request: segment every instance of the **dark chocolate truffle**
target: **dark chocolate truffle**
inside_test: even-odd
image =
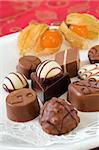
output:
[[[71,102],[72,105],[74,105],[74,107],[80,111],[87,112],[92,112],[99,111],[99,82],[88,80],[85,80],[81,81],[77,81],[73,83],[70,84],[68,90],[69,91],[68,94],[68,101]]]
[[[72,105],[63,99],[59,98],[57,98],[53,97],[50,101],[46,102],[41,110],[40,117],[40,123],[42,127],[42,128],[46,133],[54,135],[61,135],[69,132],[75,128],[76,128],[78,124],[80,121],[79,116],[78,118],[77,112]]]
[[[19,61],[19,62],[16,68],[17,72],[24,74],[29,80],[30,78],[31,73],[36,71],[37,66],[41,63],[41,61],[38,57],[34,56],[24,56],[20,58]]]
[[[89,50],[88,55],[90,63],[94,64],[95,63],[99,63],[99,45],[97,45],[93,47]]]
[[[17,90],[9,94],[6,99],[7,115],[9,119],[17,122],[25,122],[33,119],[39,115],[39,113],[40,109],[38,101],[36,94],[36,92],[31,89],[23,88],[24,89]]]

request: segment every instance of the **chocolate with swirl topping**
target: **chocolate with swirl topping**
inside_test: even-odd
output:
[[[92,81],[88,80],[83,80],[85,81],[78,81],[70,84],[69,86],[68,97],[68,101],[72,103],[74,106],[76,108],[81,111],[86,112],[90,112],[99,111],[99,82]]]

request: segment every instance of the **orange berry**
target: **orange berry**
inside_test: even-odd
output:
[[[56,48],[61,44],[62,40],[62,36],[58,30],[56,29],[48,29],[50,30],[46,30],[41,37],[41,41],[40,41],[43,48]]]
[[[76,25],[71,25],[70,24],[69,29],[81,36],[85,38],[87,38],[88,34],[88,30],[86,26],[82,25],[84,26]]]

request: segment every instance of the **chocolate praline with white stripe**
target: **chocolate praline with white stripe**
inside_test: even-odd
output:
[[[63,71],[61,67],[56,61],[52,60],[46,60],[42,62],[42,64],[41,62],[37,68],[36,73],[37,79],[38,77],[39,82],[44,83],[50,84],[55,81],[63,75]]]
[[[8,74],[4,79],[3,83],[3,87],[5,90],[6,91],[10,93],[10,92],[23,88],[28,88],[29,86],[28,81],[27,83],[27,78],[22,74],[14,72],[12,72]]]
[[[99,82],[99,63],[95,63],[97,64],[89,64],[82,67],[80,69],[78,72],[78,75],[80,79],[84,80],[88,80],[95,81]]]
[[[67,73],[63,73],[63,71],[61,67],[56,61],[52,60],[46,60],[42,62],[38,67],[36,71],[36,73],[32,74],[31,77],[32,83],[31,81],[32,87],[35,91],[36,91],[38,96],[43,103],[46,101],[47,101],[53,97],[54,95],[54,97],[58,97],[65,93],[68,89],[68,85],[69,85],[71,81],[70,80],[69,74]]]
[[[57,61],[62,68],[64,72],[64,73],[68,72],[70,77],[72,78],[73,77],[77,76],[77,74],[80,64],[79,52],[77,48],[70,48],[66,49],[63,51],[61,51],[57,53],[56,53],[55,57],[56,63]]]

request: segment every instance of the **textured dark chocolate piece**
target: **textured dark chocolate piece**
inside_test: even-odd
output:
[[[84,80],[82,81],[78,81],[70,84],[68,90],[68,101],[72,103],[74,106],[76,108],[81,111],[86,112],[90,112],[99,111],[99,82],[92,81],[88,80]]]
[[[43,83],[39,81],[39,80],[36,75],[36,74],[33,75],[32,80],[32,87],[35,91],[36,90],[38,97],[42,100],[40,101],[44,102],[52,98],[53,97],[58,97],[65,93],[68,89],[68,85],[69,85],[71,81],[70,80],[69,74],[67,73],[64,74],[58,78],[53,81],[53,84],[52,81],[49,85],[48,83],[46,84]]]
[[[38,101],[36,94],[36,92],[31,89],[23,88],[24,89],[17,90],[9,94],[6,99],[7,115],[9,119],[17,122],[25,122],[33,119],[39,115],[40,109]]]
[[[62,68],[63,68],[64,72],[68,72],[70,77],[72,78],[73,77],[77,76],[77,74],[79,67],[79,61],[80,61],[79,57],[79,53],[78,49],[74,48],[68,48],[70,49],[66,49],[65,51],[58,52],[55,57],[55,60],[59,63]]]
[[[63,99],[59,98],[57,98],[53,97],[50,101],[46,102],[41,110],[40,117],[40,123],[41,125],[43,130],[49,134],[56,135],[61,135],[69,132],[75,128],[76,128],[78,124],[80,121],[79,116],[78,118],[77,112],[72,105]]]
[[[94,64],[95,63],[99,63],[99,45],[97,45],[93,47],[89,50],[88,55],[90,63]]]
[[[19,62],[16,68],[17,72],[24,74],[29,80],[30,78],[31,73],[36,71],[37,66],[41,63],[41,61],[38,57],[34,56],[24,56],[20,58],[19,61]]]

